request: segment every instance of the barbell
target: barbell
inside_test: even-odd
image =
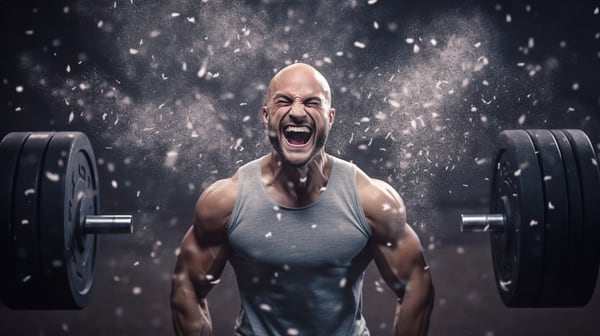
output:
[[[99,215],[99,184],[95,156],[91,145],[86,135],[79,132],[14,132],[7,135],[0,144],[0,268],[3,274],[0,278],[0,299],[11,309],[81,309],[87,305],[93,291],[98,249],[98,234],[133,232],[132,215]]]
[[[508,130],[500,133],[491,183],[490,214],[462,214],[461,228],[462,232],[490,232],[493,262],[497,287],[504,303],[511,307],[581,307],[589,302],[595,287],[600,259],[600,176],[594,148],[585,133],[579,130]],[[0,299],[12,309],[82,309],[88,304],[93,289],[99,233],[132,233],[133,225],[131,215],[98,215],[99,208],[98,177],[94,154],[88,138],[81,132],[18,132],[8,134],[0,144],[0,266],[4,274],[0,279]]]
[[[462,232],[490,232],[493,264],[497,288],[504,304],[510,307],[584,307],[592,297],[597,278],[600,259],[600,178],[597,159],[594,148],[586,134],[580,130],[507,130],[500,133],[496,152],[493,177],[491,181],[490,214],[463,214],[460,227]]]

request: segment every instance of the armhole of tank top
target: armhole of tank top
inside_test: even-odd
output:
[[[358,167],[353,163],[348,163],[350,167],[352,179],[352,183],[351,183],[353,190],[353,201],[357,210],[358,214],[358,219],[360,224],[365,231],[367,237],[371,239],[372,231],[365,214],[365,212],[360,200],[356,179],[357,179],[357,175]]]
[[[241,178],[243,174],[245,174],[243,167],[238,170],[237,175],[238,173],[238,179],[236,197],[232,211],[229,220],[227,221],[226,228],[227,236],[228,238],[235,229],[239,223],[238,219],[239,217],[242,200],[241,199],[242,191],[244,180],[245,179]]]

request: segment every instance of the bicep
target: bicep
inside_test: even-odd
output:
[[[218,244],[207,244],[197,237],[194,227],[191,227],[185,235],[181,244],[173,278],[173,286],[183,288],[192,289],[199,300],[205,297],[213,286],[218,282],[227,260],[228,248],[224,243]]]
[[[419,278],[428,270],[419,238],[414,231],[407,223],[407,215],[404,203],[399,194],[389,185],[382,181],[372,179],[368,195],[363,198],[367,217],[369,219],[372,230],[372,235],[369,244],[374,260],[383,278],[399,297],[403,295],[405,288],[409,281],[414,282],[426,281]]]
[[[229,255],[229,247],[227,237],[227,222],[231,213],[232,203],[232,185],[226,181],[219,181],[207,189],[201,196],[195,206],[193,224],[185,235],[180,248],[173,281],[175,286],[179,284],[184,287],[193,287],[199,299],[205,297],[214,284],[218,282]]]
[[[409,225],[405,223],[398,229],[397,236],[392,239],[372,239],[370,243],[370,247],[375,263],[383,278],[390,287],[399,297],[403,296],[406,287],[409,282],[420,282],[427,281],[428,269],[419,238]]]

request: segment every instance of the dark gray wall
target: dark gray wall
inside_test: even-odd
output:
[[[98,160],[103,213],[131,212],[136,218],[136,233],[130,237],[109,237],[102,241],[95,294],[89,307],[80,312],[13,312],[0,307],[0,335],[110,334],[119,335],[171,333],[169,302],[170,278],[179,241],[189,225],[194,202],[205,185],[233,173],[238,166],[268,151],[259,113],[269,79],[277,69],[297,60],[317,66],[331,82],[337,116],[328,147],[330,152],[356,162],[370,175],[388,180],[402,194],[409,208],[409,222],[415,227],[426,248],[437,290],[432,335],[596,335],[600,300],[596,296],[588,308],[573,310],[508,310],[497,297],[486,237],[457,234],[459,211],[481,211],[487,201],[494,140],[500,130],[514,128],[580,128],[587,132],[595,146],[599,147],[600,73],[600,15],[597,0],[548,4],[543,1],[422,1],[414,3],[391,1],[309,1],[281,3],[277,1],[151,1],[0,1],[1,38],[0,135],[17,130],[82,130],[92,139]],[[365,288],[366,314],[374,335],[389,335],[392,319],[393,299],[374,268],[370,268]],[[230,268],[209,298],[218,336],[229,334],[239,304]]]

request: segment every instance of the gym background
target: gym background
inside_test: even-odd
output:
[[[409,222],[421,237],[433,274],[437,293],[430,331],[431,335],[597,335],[600,298],[597,293],[587,307],[579,309],[505,309],[496,289],[487,234],[460,234],[459,213],[486,212],[495,138],[501,130],[517,128],[581,128],[600,149],[600,1],[545,2],[541,1],[424,1],[405,3],[371,0],[281,2],[266,0],[228,3],[211,0],[171,1],[114,0],[110,1],[0,1],[1,38],[0,137],[11,131],[78,130],[90,136],[98,160],[102,213],[134,214],[135,235],[102,237],[100,245],[95,291],[88,307],[81,311],[12,311],[0,306],[0,335],[172,335],[169,299],[171,276],[180,240],[190,224],[193,206],[201,190],[216,179],[230,176],[240,165],[268,151],[260,113],[269,80],[276,70],[296,60],[314,65],[330,80],[337,114],[327,151],[355,162],[371,176],[386,179],[402,194],[408,207]],[[390,335],[395,300],[373,266],[368,269],[364,290],[365,314],[373,335]],[[239,306],[235,281],[229,265],[209,297],[215,335],[230,335]]]

